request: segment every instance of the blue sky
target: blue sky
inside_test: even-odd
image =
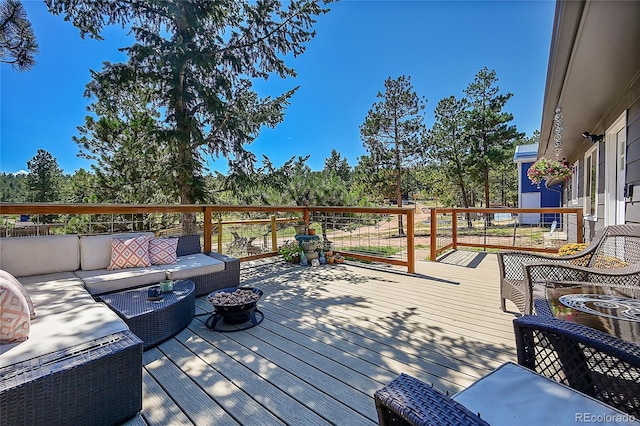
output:
[[[266,81],[256,81],[255,88],[261,96],[276,95],[296,86],[300,86],[286,112],[285,120],[274,129],[265,128],[248,148],[259,157],[266,154],[277,167],[292,156],[312,155],[307,163],[315,170],[321,169],[331,150],[335,148],[354,166],[360,156],[366,154],[360,138],[359,128],[388,77],[410,76],[416,93],[427,98],[425,123],[430,127],[433,122],[433,110],[440,99],[453,95],[460,97],[477,72],[485,66],[496,71],[501,91],[515,94],[504,109],[514,115],[514,124],[529,136],[540,127],[542,105],[555,3],[551,1],[343,1],[332,4],[328,14],[319,17],[315,27],[317,34],[303,55],[289,62],[297,71],[299,77],[282,80],[275,76]],[[5,64],[0,64],[0,171],[10,173],[28,169],[26,163],[41,148],[51,152],[66,174],[81,168],[89,169],[91,163],[78,157],[78,146],[71,140],[83,123],[90,100],[83,96],[85,86],[90,80],[90,69],[100,71],[103,62],[124,62],[127,57],[117,50],[132,43],[121,28],[110,28],[103,34],[105,41],[82,40],[74,27],[60,17],[49,14],[42,1],[22,1],[34,28],[40,48],[35,69],[19,73]],[[210,168],[226,173],[226,160],[211,161]]]

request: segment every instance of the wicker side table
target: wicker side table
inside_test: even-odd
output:
[[[163,294],[162,300],[150,302],[147,298],[147,287],[113,293],[100,296],[98,299],[106,304],[120,316],[134,333],[143,341],[143,348],[147,349],[169,339],[187,326],[193,318],[195,313],[195,284],[189,280],[180,280],[175,282],[173,291]]]

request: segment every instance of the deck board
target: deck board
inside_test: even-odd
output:
[[[515,315],[499,310],[498,268],[495,255],[488,254],[475,266],[419,261],[414,275],[347,264],[315,268],[290,265],[274,259],[242,263],[241,278],[242,285],[257,286],[265,292],[258,306],[266,317],[259,326],[245,331],[225,333],[211,331],[204,325],[207,315],[196,316],[186,329],[173,338],[144,353],[143,390],[143,411],[128,425],[159,424],[362,425],[372,425],[378,423],[372,394],[403,371],[450,392],[458,391],[506,361],[516,361],[512,321]],[[204,297],[196,300],[196,314],[203,314],[213,309]]]

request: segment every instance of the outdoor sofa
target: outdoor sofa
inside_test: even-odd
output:
[[[177,263],[108,271],[112,238],[129,238],[153,233],[92,236],[65,235],[9,238],[0,240],[0,259],[1,279],[17,278],[34,304],[36,317],[31,320],[28,340],[18,343],[0,344],[0,425],[116,424],[133,416],[142,409],[142,342],[113,311],[93,297],[102,294],[152,284],[165,279],[189,279],[195,282],[196,295],[203,295],[220,288],[239,285],[239,260],[214,253],[202,253],[198,235],[180,237],[177,246]]]

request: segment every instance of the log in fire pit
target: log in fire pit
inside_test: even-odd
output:
[[[257,309],[257,303],[263,293],[260,289],[249,287],[232,287],[221,289],[208,294],[207,299],[214,307],[214,313],[207,319],[206,324],[209,329],[226,332],[246,330],[259,324],[264,318],[264,314]]]

